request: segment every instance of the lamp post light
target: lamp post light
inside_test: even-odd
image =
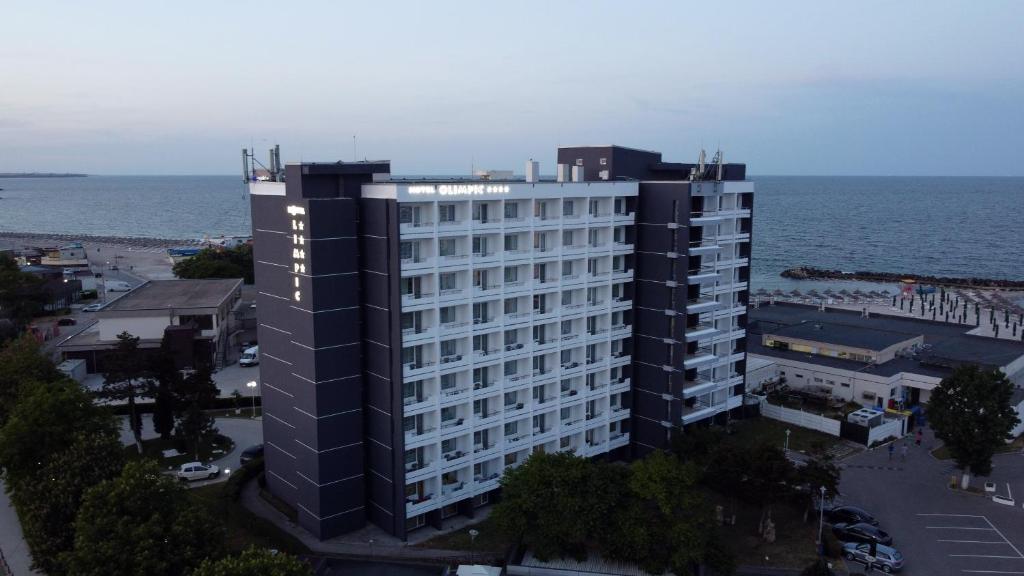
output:
[[[256,417],[255,411],[256,409],[255,401],[256,397],[256,389],[258,385],[256,381],[249,381],[246,385],[247,387],[252,389],[252,418]]]
[[[825,502],[824,502],[826,490],[825,486],[820,486],[820,494],[819,507],[820,511],[819,520],[819,527],[818,538],[819,552],[823,552],[822,549],[823,513],[825,505]]]
[[[470,551],[471,551],[471,555],[475,552],[474,547],[475,538],[479,535],[479,531],[475,529],[470,529],[468,532],[471,540]]]
[[[786,435],[785,441],[784,450],[787,454],[788,452],[788,447],[789,439],[791,432],[791,430],[787,428],[785,431],[785,437]]]

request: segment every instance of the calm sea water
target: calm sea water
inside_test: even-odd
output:
[[[868,270],[939,275],[1024,279],[1024,178],[872,177],[756,177],[753,278],[756,287],[790,286],[777,275],[788,266],[808,265],[852,271]],[[92,176],[66,179],[0,179],[0,230],[32,232],[183,238],[250,234],[249,204],[238,176]]]

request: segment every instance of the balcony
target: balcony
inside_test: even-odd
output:
[[[684,353],[684,369],[690,369],[716,362],[717,358],[713,353],[712,347],[708,346],[706,347],[699,347],[692,353]]]
[[[413,396],[403,397],[403,406],[406,413],[413,412],[423,408],[427,408],[433,405],[435,400],[434,396],[429,396],[424,395],[420,396]]]
[[[491,218],[476,218],[472,219],[472,226],[474,230],[491,229],[496,229],[501,227],[502,223],[502,219],[498,218]]]
[[[713,254],[717,252],[721,249],[718,239],[715,237],[707,237],[700,240],[693,241],[689,243],[689,247],[688,254],[691,256],[699,256],[709,254]]]
[[[422,361],[418,362],[414,362],[403,364],[403,377],[406,378],[422,375],[432,372],[434,369],[435,363],[431,361]]]
[[[470,387],[451,387],[453,388],[441,389],[441,404],[448,404],[455,400],[458,400],[468,395],[470,391]]]
[[[578,390],[572,389],[567,391],[561,392],[560,396],[563,400],[572,398],[578,396]]]
[[[447,484],[442,486],[442,496],[448,498],[456,495],[460,493],[465,487],[465,482],[458,482]]]
[[[580,338],[580,335],[577,333],[571,333],[567,334],[563,334],[561,337],[562,343],[571,342]]]
[[[442,434],[447,434],[452,432],[466,425],[466,420],[463,418],[457,418],[452,420],[442,421],[440,426],[440,430]]]
[[[496,327],[499,323],[496,316],[491,316],[489,317],[477,317],[473,319],[473,329],[476,331],[483,330]]]
[[[713,405],[697,399],[692,406],[682,406],[682,421],[684,425],[713,415],[725,409],[725,404]]]
[[[405,465],[405,469],[407,477],[412,476],[422,476],[436,468],[434,460],[429,462],[420,462],[408,463]]]
[[[453,321],[439,324],[438,330],[441,335],[445,335],[458,332],[462,332],[471,325],[468,321]]]
[[[533,320],[541,320],[553,318],[557,313],[557,308],[553,306],[550,306],[545,308],[539,309],[534,309],[533,314]]]
[[[610,393],[624,392],[629,390],[631,383],[631,379],[626,377],[620,377],[609,382],[610,388]]]
[[[634,271],[631,269],[616,269],[612,271],[612,279],[616,281],[629,281],[633,280],[634,276]]]
[[[450,288],[448,289],[443,289],[439,291],[439,298],[442,300],[449,300],[462,297],[466,295],[466,288]]]
[[[580,303],[567,304],[562,307],[564,313],[569,314],[567,313],[579,312],[583,311],[586,305],[585,303],[579,302]]]
[[[632,253],[635,249],[635,245],[630,243],[620,242],[613,242],[613,252],[620,254]]]
[[[400,232],[403,234],[428,233],[433,232],[434,222],[430,221],[414,221],[410,222],[400,222]]]
[[[632,326],[628,324],[617,324],[612,326],[611,330],[612,336],[629,336],[632,332]]]
[[[555,348],[558,342],[558,338],[546,338],[542,339],[534,339],[534,352],[538,352]]]
[[[464,266],[469,264],[469,254],[451,254],[438,257],[438,266],[442,267],[459,266]]]
[[[504,258],[506,262],[515,260],[520,259],[529,259],[532,253],[532,250],[518,249],[513,250],[508,250],[504,251]]]
[[[498,472],[490,472],[490,473],[474,476],[474,481],[478,486],[478,487],[486,490],[497,486],[500,475]]]
[[[587,341],[597,341],[604,340],[609,332],[609,328],[605,328],[596,328],[587,331]]]
[[[477,349],[473,351],[473,356],[475,360],[483,360],[497,355],[502,352],[502,348],[493,348],[491,349]]]
[[[404,431],[404,437],[407,444],[420,440],[425,440],[435,432],[436,432],[436,428],[432,427],[421,427],[417,429]]]
[[[466,222],[462,220],[443,220],[438,223],[438,228],[439,232],[445,230],[449,230],[459,228],[463,228],[466,226]]]
[[[685,380],[682,392],[684,398],[688,398],[707,393],[715,389],[718,385],[711,377],[698,375],[698,378]]]
[[[524,343],[512,343],[504,345],[504,349],[506,353],[513,353],[526,352]]]
[[[556,215],[554,216],[535,216],[533,219],[533,223],[534,227],[549,227],[558,226],[561,221],[561,217]]]
[[[435,506],[436,502],[434,498],[434,494],[430,493],[417,497],[407,497],[406,504],[406,511],[407,517],[415,516],[423,513]]]
[[[720,331],[716,329],[713,322],[701,322],[693,326],[686,327],[685,332],[685,340],[688,342],[710,338],[720,333]]]
[[[635,212],[616,212],[613,214],[614,222],[617,223],[631,223],[635,221]]]
[[[411,258],[405,258],[401,259],[401,271],[403,272],[415,270],[424,270],[432,268],[434,264],[434,259],[429,257],[413,257]]]
[[[474,447],[474,456],[481,456],[488,452],[493,450],[497,448],[497,442],[492,442],[485,444],[476,444]]]
[[[612,433],[609,437],[609,441],[608,446],[609,450],[621,447],[627,445],[629,442],[629,435],[621,432]]]
[[[582,255],[586,253],[587,248],[587,244],[574,244],[572,245],[566,245],[562,247],[563,256],[578,255]]]
[[[545,368],[541,369],[534,369],[532,373],[534,380],[544,380],[556,376],[555,371],[551,368]]]
[[[611,275],[610,271],[599,271],[595,272],[591,272],[587,277],[588,281],[592,282],[596,282],[605,280],[609,279]]]
[[[481,264],[489,262],[495,262],[500,260],[500,256],[494,251],[488,251],[484,252],[473,252],[472,257],[474,264]]]
[[[566,363],[561,366],[563,376],[569,376],[577,372],[582,373],[583,369],[583,364],[574,360],[573,362]]]
[[[479,285],[473,287],[473,292],[474,296],[482,296],[501,293],[502,288],[502,284],[491,284],[489,285]]]
[[[531,375],[527,374],[516,374],[505,377],[505,387],[511,389],[517,389],[529,384],[531,380]]]
[[[505,404],[504,409],[506,421],[511,421],[515,417],[526,413],[527,411],[525,404],[526,403],[521,402],[514,404]]]
[[[628,309],[632,307],[632,300],[624,296],[617,296],[612,298],[612,311],[624,310]]]
[[[500,410],[493,410],[486,412],[474,412],[474,419],[473,423],[474,427],[481,427],[491,425],[499,421],[502,413]]]
[[[434,292],[418,292],[420,293],[404,294],[401,296],[402,308],[420,305],[426,305],[432,303],[434,298]]]
[[[690,299],[687,302],[686,313],[691,314],[715,310],[719,307],[719,303],[715,298],[706,296]]]
[[[421,327],[407,328],[402,330],[402,340],[404,343],[408,343],[420,340],[432,339],[435,335],[435,327]]]
[[[687,274],[687,282],[691,285],[713,282],[719,279],[721,275],[713,266],[702,266],[700,268],[689,270]]]
[[[473,392],[482,391],[486,391],[493,388],[497,385],[497,380],[488,380],[486,381],[477,381],[473,383]]]

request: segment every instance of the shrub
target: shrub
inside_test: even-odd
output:
[[[234,471],[230,476],[224,487],[224,497],[232,501],[237,501],[240,496],[243,486],[253,478],[263,474],[264,468],[264,461],[262,457],[255,458]]]
[[[823,532],[822,537],[825,555],[831,558],[838,558],[842,555],[843,549],[843,545],[829,529]]]

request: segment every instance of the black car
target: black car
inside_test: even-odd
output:
[[[869,543],[873,541],[887,546],[892,544],[892,537],[887,533],[878,528],[865,523],[850,524],[844,523],[838,523],[832,526],[834,535],[840,540],[846,542],[862,542]]]
[[[240,461],[241,465],[245,465],[248,462],[256,458],[262,458],[264,451],[264,444],[258,444],[247,448],[240,454]]]
[[[863,523],[878,526],[879,522],[868,512],[860,508],[853,506],[838,506],[825,511],[825,517],[832,523],[839,523],[856,524]]]

